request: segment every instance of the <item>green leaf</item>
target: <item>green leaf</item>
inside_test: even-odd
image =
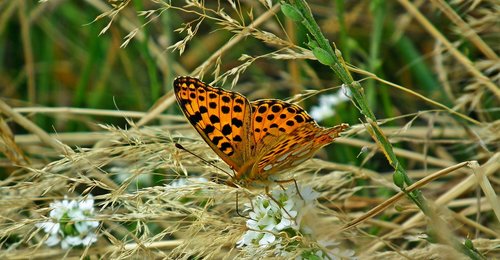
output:
[[[405,184],[405,177],[403,173],[399,171],[395,171],[395,173],[393,175],[393,180],[396,186],[397,186],[402,189],[404,188]]]
[[[293,6],[285,3],[281,5],[281,10],[285,16],[289,18],[294,21],[299,22],[303,20],[303,18],[300,12]]]
[[[326,51],[321,48],[318,47],[313,49],[313,53],[316,58],[317,58],[319,62],[325,65],[330,66],[336,63],[334,59],[330,54],[330,53]]]

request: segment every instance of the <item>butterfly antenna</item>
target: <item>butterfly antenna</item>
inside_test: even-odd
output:
[[[193,152],[188,150],[180,144],[179,143],[175,143],[175,147],[188,153],[194,156],[199,159],[207,165],[208,165],[212,166],[228,175],[230,178],[234,180],[234,176],[225,170],[211,162],[202,157],[197,154],[193,153]]]

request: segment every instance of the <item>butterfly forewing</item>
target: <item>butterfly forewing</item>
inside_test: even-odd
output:
[[[187,77],[178,77],[174,82],[175,95],[182,110],[190,122],[209,145],[219,156],[237,172],[249,157],[251,153],[250,148],[253,144],[253,139],[250,138],[251,112],[250,105],[247,99],[240,94],[218,88],[212,87],[195,78]]]

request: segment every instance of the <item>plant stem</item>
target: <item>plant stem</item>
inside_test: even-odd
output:
[[[309,45],[314,54],[314,49],[318,47],[331,56],[332,61],[329,66],[344,84],[348,86],[352,94],[352,100],[354,104],[365,117],[367,131],[372,137],[386,157],[390,164],[394,169],[394,174],[398,174],[402,176],[405,184],[410,186],[414,183],[407,174],[404,168],[399,162],[393,150],[392,146],[378,125],[375,116],[369,107],[364,92],[364,90],[358,82],[354,81],[344,61],[341,53],[338,49],[334,49],[327,39],[323,35],[311,12],[311,11],[305,0],[289,0],[290,5],[293,6],[300,16],[301,22],[309,32],[315,42]],[[426,201],[419,190],[414,190],[410,192],[406,192],[403,184],[400,188],[422,211],[427,216],[432,219],[434,213],[430,210]],[[480,255],[464,246],[456,238],[452,237],[450,243],[459,251],[467,255],[473,259],[481,259]]]

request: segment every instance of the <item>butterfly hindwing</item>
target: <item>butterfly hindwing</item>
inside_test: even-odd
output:
[[[330,128],[325,128],[310,124],[305,124],[294,129],[291,133],[287,135],[268,149],[265,154],[261,157],[256,166],[255,174],[264,175],[262,174],[269,175],[298,165],[313,156],[316,151],[322,147],[333,142],[335,138],[339,136],[341,132],[348,128],[348,124],[343,124]]]
[[[303,109],[297,105],[280,100],[272,99],[267,99],[251,102],[253,114],[252,115],[254,139],[260,154],[251,174],[254,179],[258,177],[254,175],[269,175],[297,165],[309,158],[313,155],[315,151],[327,144],[331,143],[341,132],[347,128],[346,123],[332,128],[325,128],[318,126],[312,117]]]
[[[316,124],[312,118],[301,108],[297,105],[280,100],[272,99],[252,101],[251,103],[253,114],[252,113],[253,128],[252,130],[255,142],[257,145],[257,150],[260,150],[265,147],[269,148],[268,146],[283,136],[292,133],[297,128],[306,124]]]
[[[245,97],[238,93],[217,88],[212,87],[195,78],[187,77],[177,77],[174,82],[175,95],[182,110],[190,122],[204,139],[217,154],[237,172],[241,166],[249,157],[251,153],[249,147],[254,143],[250,138],[250,117],[251,111],[249,102]]]

